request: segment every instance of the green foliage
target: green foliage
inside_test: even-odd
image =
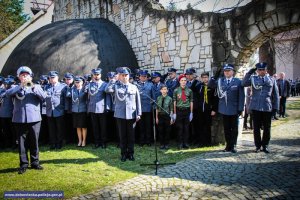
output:
[[[192,7],[191,3],[188,3],[186,9],[188,10],[192,9]]]
[[[25,23],[28,18],[27,15],[23,14],[23,8],[24,0],[0,0],[0,41],[4,40],[7,37],[17,29],[24,23]]]
[[[109,185],[113,185],[121,181],[132,178],[140,174],[144,174],[155,169],[152,167],[139,166],[143,163],[152,163],[155,159],[154,147],[135,147],[135,155],[136,161],[132,161],[120,162],[120,150],[113,145],[109,145],[107,149],[94,149],[90,146],[83,148],[78,148],[72,145],[64,146],[62,150],[54,151],[49,151],[47,147],[40,147],[40,162],[44,169],[43,171],[28,169],[26,173],[20,176],[17,172],[19,162],[17,150],[13,151],[10,150],[0,151],[0,197],[3,197],[4,191],[24,190],[31,191],[59,190],[64,191],[65,199],[82,194],[89,193]],[[177,162],[209,150],[215,149],[215,147],[198,148],[186,150],[179,150],[174,146],[169,150],[158,150],[159,161],[162,163],[166,162]]]

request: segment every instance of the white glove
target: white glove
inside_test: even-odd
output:
[[[190,123],[191,122],[193,118],[193,113],[190,113],[189,118]]]
[[[175,123],[176,119],[176,114],[173,114],[173,120]]]

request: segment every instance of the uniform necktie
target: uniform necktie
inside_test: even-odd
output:
[[[162,100],[162,106],[161,104],[162,108],[164,105],[165,97],[163,97]]]
[[[185,90],[184,88],[181,88],[182,93],[181,96],[182,101],[185,102],[186,101],[186,97]]]
[[[204,100],[207,105],[208,103],[208,98],[207,91],[207,87],[205,84],[204,89]]]

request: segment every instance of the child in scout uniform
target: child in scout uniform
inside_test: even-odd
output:
[[[166,85],[161,85],[160,89],[161,95],[157,97],[157,103],[158,105],[156,111],[156,124],[158,125],[158,129],[159,133],[161,146],[160,149],[168,149],[169,139],[170,134],[171,130],[171,125],[174,121],[170,118],[173,114],[173,102],[172,98],[168,96],[168,89]]]
[[[187,87],[186,86],[187,80],[186,76],[183,74],[179,76],[178,81],[179,79],[180,86],[175,89],[173,94],[174,108],[174,112],[173,116],[174,122],[176,119],[176,126],[178,133],[178,135],[179,149],[184,148],[189,148],[188,144],[189,134],[189,122],[191,122],[193,118],[193,94],[192,90]]]

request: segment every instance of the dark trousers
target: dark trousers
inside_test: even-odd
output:
[[[41,128],[39,136],[39,144],[43,145],[44,144],[48,144],[49,140],[49,129],[48,124],[47,115],[42,114],[44,115],[42,115]]]
[[[211,112],[210,110],[206,110],[203,112],[198,112],[199,117],[197,121],[194,123],[196,124],[199,131],[198,132],[198,144],[200,145],[204,145],[206,146],[211,144],[211,125],[212,121]]]
[[[96,145],[106,144],[107,140],[107,134],[106,113],[90,113],[91,115],[92,124],[94,136],[94,140]]]
[[[0,139],[1,144],[0,146],[4,148],[9,147],[15,147],[16,145],[16,143],[17,137],[12,124],[12,118],[0,118],[0,126],[2,130],[0,130],[0,134],[1,140]]]
[[[176,125],[178,136],[178,140],[179,144],[188,144],[189,134],[189,123],[190,125],[189,118],[190,111],[189,109],[183,110],[179,110],[177,107],[176,120]]]
[[[243,128],[246,128],[244,129],[248,128],[247,124],[248,120],[248,116],[249,118],[250,129],[254,128],[253,127],[253,122],[252,115],[247,113],[245,113],[244,117],[244,121]]]
[[[73,126],[72,113],[67,113],[64,115],[65,129],[65,137],[66,143],[75,143],[77,140],[77,132],[75,128]]]
[[[33,123],[14,123],[15,129],[18,136],[19,150],[20,167],[28,167],[29,163],[28,157],[27,154],[28,148],[30,152],[30,158],[31,166],[34,166],[39,165],[39,152],[38,141],[41,124],[41,122],[35,122]]]
[[[199,127],[198,123],[199,119],[199,111],[197,110],[193,110],[193,118],[192,120],[189,124],[189,138],[190,142],[194,144],[198,144],[199,142],[199,130],[198,126]]]
[[[226,145],[226,150],[232,150],[236,144],[237,143],[238,129],[238,115],[223,115],[223,124],[225,137]]]
[[[152,128],[151,124],[152,118],[152,112],[142,112],[142,116],[140,120],[139,121],[139,133],[140,139],[139,137],[140,144],[151,144],[152,140]]]
[[[281,97],[280,100],[280,104],[279,115],[281,116],[285,116],[286,106],[286,99],[288,98],[284,97]]]
[[[163,114],[158,114],[158,118],[159,122],[158,123],[158,132],[160,140],[161,145],[168,145],[169,143],[170,138],[171,126],[170,124],[171,120],[170,116],[167,114],[161,113]]]
[[[56,145],[62,145],[64,137],[64,127],[65,125],[64,120],[64,116],[61,116],[57,117],[48,117],[49,136],[49,142],[51,146]]]
[[[268,112],[256,111],[254,109],[252,113],[253,117],[254,134],[254,138],[255,146],[258,148],[262,147],[260,146],[266,147],[268,146],[270,139],[271,121],[272,116],[272,112]],[[261,137],[261,133],[260,132],[261,125],[263,125],[263,137]]]
[[[108,139],[119,144],[119,136],[117,130],[116,119],[114,117],[114,112],[110,111],[107,114],[107,130],[110,130],[110,133],[108,137],[109,137]]]
[[[118,130],[120,141],[121,156],[122,155],[133,155],[134,153],[134,143],[135,139],[134,132],[133,124],[135,123],[135,119],[124,119],[116,118],[116,119]]]

